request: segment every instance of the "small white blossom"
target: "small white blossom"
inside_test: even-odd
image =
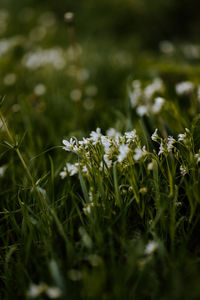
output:
[[[147,106],[143,105],[139,105],[141,106],[138,106],[136,110],[137,114],[141,117],[145,115],[147,115],[148,111],[148,110]]]
[[[134,80],[132,84],[133,88],[133,90],[129,90],[129,95],[130,101],[132,108],[136,107],[142,94],[141,84],[139,80]]]
[[[96,145],[101,139],[102,134],[101,133],[101,129],[99,128],[97,128],[96,131],[92,131],[90,134],[91,140],[93,145]]]
[[[159,155],[160,155],[164,153],[165,151],[166,153],[166,148],[162,140],[159,148],[158,156]]]
[[[182,134],[179,134],[178,137],[178,141],[181,141],[186,142],[187,138],[187,137],[186,133]]]
[[[71,137],[70,140],[71,141],[63,140],[63,145],[64,143],[65,147],[63,147],[63,149],[70,152],[71,151],[77,151],[78,149],[76,145],[75,144],[75,139],[74,141]]]
[[[48,287],[46,291],[46,295],[51,299],[57,299],[61,297],[62,296],[62,292],[61,292],[60,288],[56,287]]]
[[[138,147],[135,149],[135,154],[133,156],[134,160],[138,161],[140,159],[147,154],[146,148],[144,145],[142,149]]]
[[[171,152],[174,147],[174,143],[176,143],[176,140],[171,136],[168,137],[167,150],[169,152]]]
[[[148,164],[147,168],[150,172],[151,171],[156,167],[156,162],[157,161],[153,160]]]
[[[108,168],[110,168],[112,165],[112,160],[110,159],[108,154],[105,154],[104,156],[104,160],[106,163]]]
[[[144,96],[146,99],[150,99],[156,92],[162,92],[164,88],[163,83],[163,81],[159,78],[155,78],[153,82],[147,86],[144,90]]]
[[[192,91],[193,93],[194,88],[194,84],[192,82],[188,81],[183,81],[185,82],[181,82],[177,84],[176,84],[175,88],[177,95],[187,95],[191,93]]]
[[[154,253],[157,249],[158,247],[158,243],[154,241],[149,241],[145,248],[144,252],[146,255],[150,255]]]
[[[121,132],[120,134],[117,130],[116,132],[116,129],[112,128],[109,128],[106,132],[107,136],[111,137],[115,137],[113,138],[120,136],[121,136]]]
[[[120,152],[118,156],[118,162],[119,162],[121,163],[127,156],[130,150],[128,146],[128,145],[123,144],[119,146],[119,152]]]
[[[155,98],[155,101],[152,107],[152,112],[156,114],[160,112],[161,111],[163,106],[165,102],[164,98],[160,97],[156,97],[158,98]]]
[[[127,140],[127,143],[130,143],[131,141],[135,142],[137,138],[136,130],[134,128],[134,130],[129,132],[125,132],[125,136]]]
[[[41,84],[37,84],[34,88],[34,91],[35,95],[40,96],[45,94],[46,92],[46,86],[44,84],[40,83]]]
[[[151,137],[152,140],[156,142],[159,138],[158,133],[157,135],[158,130],[157,127]]]
[[[195,153],[195,157],[197,161],[197,165],[200,161],[200,152],[196,154]]]
[[[188,173],[187,168],[183,165],[181,165],[180,168],[181,175],[184,176]]]

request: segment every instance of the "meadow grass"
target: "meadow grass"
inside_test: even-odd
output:
[[[111,23],[110,14],[106,13],[102,31],[99,37],[91,30],[92,39],[86,39],[91,19],[84,23],[92,10],[96,31],[101,23],[98,17],[105,5],[104,1],[93,4],[85,10],[82,2],[79,7],[70,2],[80,19],[75,28],[71,15],[67,14],[68,30],[64,19],[60,20],[63,6],[59,4],[53,14],[54,3],[51,3],[51,13],[42,5],[26,7],[21,1],[21,14],[17,15],[18,5],[11,7],[9,1],[0,11],[2,23],[0,46],[1,105],[0,110],[1,135],[0,152],[0,184],[1,188],[0,221],[0,299],[179,299],[199,299],[200,291],[199,253],[200,185],[200,124],[199,45],[161,42],[159,52],[141,50],[142,43],[148,44],[148,39],[141,28],[135,33],[133,42],[128,33],[125,38],[120,36],[120,47],[115,36],[122,26],[122,16],[129,16],[131,8],[137,11],[138,7],[126,2],[120,3],[121,13],[111,0],[110,8],[116,17]],[[158,10],[164,14],[158,2],[154,1]],[[121,47],[124,38],[127,42],[126,46]],[[142,39],[137,38],[141,33]]]

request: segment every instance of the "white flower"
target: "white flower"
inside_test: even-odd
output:
[[[66,169],[69,174],[69,176],[72,176],[78,173],[79,167],[78,169],[79,165],[78,163],[73,164],[67,163],[66,165]]]
[[[146,255],[150,255],[154,253],[157,249],[158,247],[158,243],[154,241],[149,241],[145,248],[144,252]]]
[[[182,134],[179,134],[178,137],[178,141],[181,141],[186,142],[187,138],[186,133]]]
[[[42,283],[38,285],[34,284],[31,284],[27,293],[28,296],[32,298],[36,298],[42,294],[43,293],[44,293],[47,287],[45,284]]]
[[[68,151],[73,151],[77,152],[78,148],[75,144],[75,139],[74,141],[71,137],[70,140],[71,141],[63,140],[63,144],[66,146],[62,148],[65,150]]]
[[[34,91],[35,95],[40,96],[46,93],[46,86],[44,84],[40,83],[41,84],[37,84],[34,89]]]
[[[109,128],[106,132],[107,136],[112,137],[116,138],[115,137],[121,136],[121,133],[117,132],[116,129],[112,128]]]
[[[157,127],[151,137],[152,140],[156,142],[159,138],[158,133],[157,135],[158,130]]]
[[[176,140],[171,136],[168,137],[167,150],[169,152],[171,152],[174,147],[174,143],[176,143]]]
[[[151,84],[147,85],[147,86],[144,90],[144,96],[146,99],[150,99],[156,92],[162,92],[164,87],[163,85],[163,81],[159,78],[156,78]]]
[[[97,128],[96,131],[92,131],[90,134],[91,140],[93,145],[95,145],[100,141],[102,134],[101,133],[101,129],[99,128]]]
[[[62,292],[61,292],[60,288],[56,287],[48,287],[46,291],[46,295],[51,299],[57,299],[61,297],[62,296]]]
[[[156,114],[160,112],[163,106],[165,101],[164,98],[160,97],[157,97],[156,99],[155,97],[155,101],[152,107],[152,112]]]
[[[200,161],[200,152],[196,154],[195,153],[195,157],[197,161],[197,165]]]
[[[112,165],[112,160],[110,159],[109,158],[108,154],[105,154],[104,156],[104,160],[106,163],[108,168],[110,168]]]
[[[75,102],[79,102],[81,100],[82,96],[82,91],[79,89],[74,89],[70,92],[70,96],[71,100]]]
[[[3,80],[4,84],[8,86],[14,85],[16,81],[16,74],[14,73],[10,73],[6,75]]]
[[[147,154],[146,148],[144,145],[142,149],[138,147],[135,149],[135,154],[133,156],[134,160],[138,161],[140,159]]]
[[[177,84],[176,84],[175,88],[177,95],[186,95],[191,93],[194,89],[194,84],[192,82],[188,81],[183,81],[185,82],[181,82]]]
[[[125,132],[126,140],[127,138],[127,143],[130,143],[131,141],[135,142],[137,138],[136,130],[134,128],[134,130],[129,132]]]
[[[164,144],[163,145],[163,141],[162,140],[159,148],[159,152],[158,155],[160,155],[165,152],[166,152],[166,148]]]
[[[39,68],[44,66],[49,65],[53,66],[54,68],[58,70],[63,69],[66,63],[66,62],[63,49],[56,47],[58,48],[42,49],[38,49],[34,52],[30,52],[26,54],[23,58],[22,62],[28,69],[35,70]]]
[[[153,170],[156,166],[156,162],[157,161],[153,160],[148,164],[147,168],[149,171]]]
[[[88,149],[88,145],[90,144],[90,139],[86,138],[83,137],[83,140],[78,142],[80,146],[82,146],[86,149]]]
[[[105,153],[108,154],[110,153],[110,148],[112,143],[110,138],[105,136],[102,136],[101,139],[102,145],[103,143]]]
[[[131,91],[129,90],[130,103],[131,103],[132,108],[136,107],[138,103],[140,98],[142,95],[141,84],[139,80],[134,80],[132,84],[133,88],[133,91]]]
[[[126,158],[128,154],[130,149],[129,149],[128,145],[123,144],[119,146],[119,152],[120,152],[118,156],[118,162],[120,162],[120,163]]]
[[[181,175],[184,176],[188,173],[187,168],[183,165],[181,165],[180,168]]]
[[[137,114],[141,117],[147,114],[148,113],[148,109],[147,106],[143,105],[139,105],[141,106],[138,106],[136,110]]]

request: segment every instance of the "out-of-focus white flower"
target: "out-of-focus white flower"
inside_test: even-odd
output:
[[[85,92],[87,96],[92,97],[96,96],[96,95],[98,91],[98,90],[97,86],[93,85],[90,85],[86,87]]]
[[[46,86],[44,84],[40,83],[38,84],[34,87],[34,91],[35,95],[40,96],[44,95],[46,92]]]
[[[67,171],[71,177],[72,176],[73,176],[78,173],[79,168],[79,164],[77,163],[73,164],[67,163],[66,166]]]
[[[157,161],[153,160],[148,164],[147,168],[150,172],[151,171],[156,167],[156,162]]]
[[[41,283],[37,285],[35,284],[31,284],[27,293],[27,296],[31,298],[36,298],[43,294],[45,294],[51,299],[57,299],[61,297],[62,296],[62,292],[61,292],[60,288],[56,287],[51,287],[43,283]]]
[[[186,142],[187,138],[187,134],[185,133],[183,134],[179,134],[178,137],[178,141],[181,141]]]
[[[146,255],[150,255],[154,253],[157,249],[158,247],[158,243],[154,241],[149,241],[145,248],[144,252]]]
[[[49,65],[53,66],[55,69],[59,70],[64,68],[66,63],[65,54],[62,48],[56,47],[58,48],[42,49],[40,48],[33,52],[29,52],[23,57],[22,62],[28,69],[35,70],[39,68],[44,66]]]
[[[7,53],[16,46],[21,44],[23,40],[23,37],[21,36],[14,36],[14,37],[2,39],[0,41],[0,57]]]
[[[8,86],[14,85],[16,81],[16,74],[14,73],[10,73],[6,75],[3,80],[3,83]]]
[[[130,101],[132,108],[136,107],[142,94],[141,84],[139,80],[134,80],[132,84],[133,90],[129,90],[129,95]]]
[[[183,52],[186,57],[190,59],[198,59],[200,56],[200,49],[199,45],[189,44],[187,44],[183,46],[182,49]]]
[[[84,99],[83,105],[86,110],[93,110],[95,106],[95,104],[94,99],[90,98],[85,98],[87,99]]]
[[[182,165],[181,164],[180,169],[181,175],[184,176],[188,173],[186,166]]]
[[[147,115],[148,111],[148,110],[147,106],[143,105],[141,105],[137,107],[136,110],[137,114],[141,117],[145,115]]]
[[[156,142],[159,138],[158,133],[157,135],[158,130],[157,127],[151,137],[152,140]]]
[[[150,99],[156,92],[162,92],[164,88],[163,83],[163,81],[159,78],[155,78],[153,82],[146,87],[143,92],[144,96],[146,99]]]
[[[163,52],[165,54],[172,54],[175,50],[175,48],[173,44],[169,41],[161,41],[159,45],[159,47],[162,53]]]
[[[106,134],[110,137],[117,137],[121,136],[121,132],[120,134],[117,130],[116,132],[116,129],[112,128],[109,128],[106,132]]]
[[[121,162],[126,158],[127,158],[127,156],[130,150],[128,146],[128,145],[123,144],[119,146],[119,152],[120,152],[118,156],[118,160],[117,158],[118,162],[122,163]]]
[[[194,84],[192,82],[188,81],[183,81],[185,82],[181,82],[177,84],[176,84],[175,88],[177,95],[187,95],[191,93],[192,91],[193,93],[194,88]]]
[[[62,292],[61,292],[60,288],[56,287],[48,287],[46,291],[46,295],[51,299],[57,299],[61,297],[62,296]]]
[[[0,177],[3,177],[7,168],[7,165],[4,165],[0,167]]]
[[[133,156],[134,160],[138,161],[140,159],[146,155],[147,155],[146,147],[144,145],[143,148],[142,148],[137,147],[135,150],[135,154]]]
[[[80,101],[82,97],[82,93],[80,89],[74,89],[70,92],[70,96],[71,100],[73,100],[75,102],[79,102]]]
[[[171,136],[168,137],[167,150],[169,152],[171,152],[174,147],[174,145],[176,142],[176,140]]]
[[[33,298],[37,298],[39,296],[43,293],[44,293],[47,287],[46,284],[42,283],[38,285],[34,284],[31,284],[28,291],[27,292],[28,297]]]
[[[77,74],[78,79],[83,82],[84,81],[88,80],[88,79],[90,75],[88,70],[86,69],[80,69]]]
[[[155,101],[152,107],[152,112],[156,114],[160,112],[165,102],[164,98],[160,97],[157,97],[156,99],[155,97]]]

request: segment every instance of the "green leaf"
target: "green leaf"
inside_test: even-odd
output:
[[[79,166],[79,178],[83,194],[84,198],[86,203],[89,203],[90,202],[87,189],[84,179],[81,172],[80,165]]]

